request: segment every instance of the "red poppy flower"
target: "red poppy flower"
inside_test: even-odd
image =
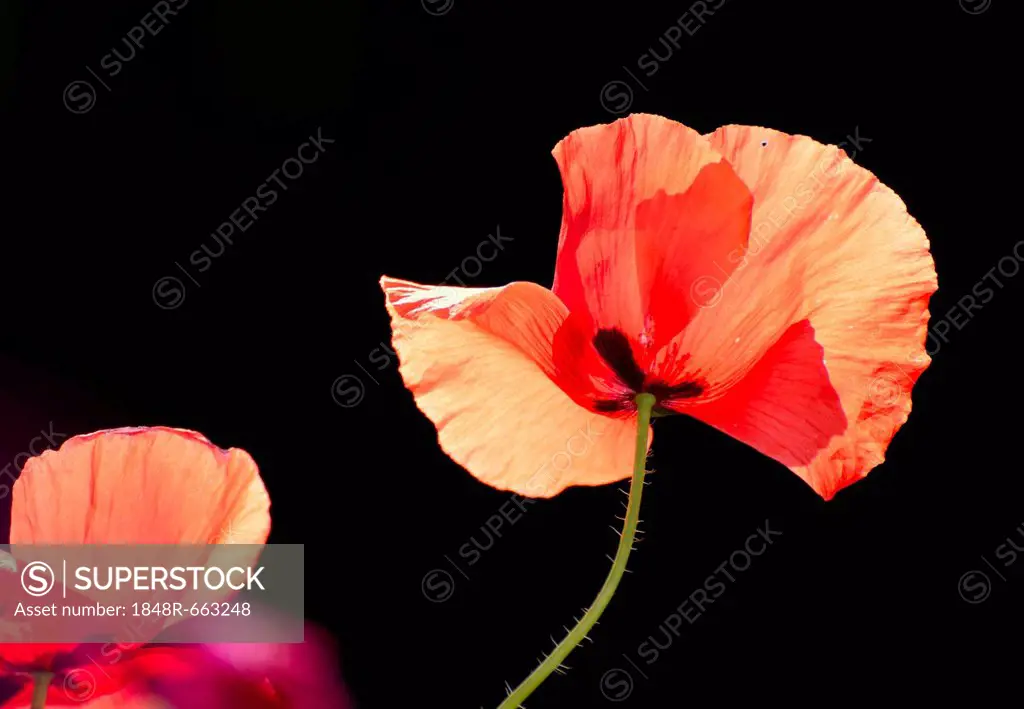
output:
[[[64,680],[51,682],[47,690],[45,707],[80,707],[84,709],[165,709],[169,707],[187,707],[191,709],[220,709],[226,707],[242,707],[248,709],[347,709],[352,704],[337,676],[337,659],[328,639],[319,629],[308,625],[305,630],[306,640],[300,644],[248,644],[180,646],[149,646],[120,661],[81,667],[65,675]],[[31,681],[26,681],[2,706],[29,709],[34,689]]]
[[[634,445],[636,395],[644,391],[656,397],[655,414],[684,413],[718,428],[789,467],[827,500],[882,462],[886,446],[910,413],[910,389],[930,360],[923,347],[936,276],[926,235],[895,194],[834,146],[760,127],[726,126],[706,136],[658,116],[633,115],[615,122],[574,131],[553,149],[564,184],[563,214],[553,288],[520,281],[500,288],[435,287],[382,277],[403,378],[420,408],[435,425],[442,449],[477,478],[497,488],[547,498],[572,485],[597,485],[629,478]],[[557,464],[555,456],[580,434],[575,448],[589,447],[585,465]]]
[[[170,428],[121,428],[70,438],[56,451],[47,451],[27,461],[13,489],[10,537],[11,545],[76,544],[264,544],[270,529],[269,498],[253,459],[242,449],[221,450],[198,433]],[[73,644],[0,643],[0,674],[56,673],[56,684],[88,662],[100,647]],[[0,627],[0,638],[32,636],[30,628]],[[0,582],[6,583],[18,575],[9,568],[0,570]],[[117,682],[109,683],[102,686],[109,692],[117,688]]]

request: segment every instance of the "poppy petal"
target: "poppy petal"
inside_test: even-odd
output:
[[[552,292],[536,284],[521,282],[498,288],[431,287],[385,277],[381,279],[392,324],[394,346],[400,361],[400,374],[422,412],[435,424],[441,449],[478,479],[496,488],[532,497],[549,497],[572,485],[599,485],[627,478],[631,471],[636,425],[630,420],[597,415],[576,404],[552,379],[555,374],[552,352],[553,336],[567,317],[566,307]]]
[[[656,337],[662,345],[675,336],[697,310],[685,295],[694,277],[707,271],[713,262],[727,263],[727,255],[744,249],[749,231],[752,199],[748,189],[702,135],[683,125],[657,116],[636,114],[609,124],[579,129],[562,140],[553,150],[564,184],[563,217],[553,290],[574,314],[587,313],[592,321],[591,330],[617,329],[647,349]]]
[[[675,375],[681,381],[699,371],[707,383],[708,400],[720,396],[747,376],[795,323],[809,320],[832,386],[838,395],[846,420],[845,428],[804,465],[775,454],[827,500],[883,461],[886,446],[910,413],[910,389],[930,360],[924,348],[929,313],[928,300],[938,285],[927,237],[897,195],[835,147],[823,145],[811,139],[757,127],[727,126],[709,136],[712,146],[726,158],[754,194],[754,220],[749,246],[730,278],[711,281],[700,303],[704,308],[677,339],[658,356],[667,359],[682,351],[690,356]],[[806,410],[806,417],[821,416],[820,407]],[[818,422],[816,429],[829,430],[829,424]]]
[[[643,306],[648,346],[651,352],[656,352],[678,334],[701,309],[691,296],[694,284],[713,264],[727,278],[746,249],[752,218],[753,196],[726,161],[705,165],[686,192],[670,196],[663,193],[637,205],[637,245],[640,282],[645,288]]]
[[[11,544],[263,544],[270,529],[269,498],[252,457],[241,449],[221,450],[196,432],[163,427],[116,429],[72,437],[58,449],[29,459],[13,489]]]
[[[822,347],[814,340],[814,331],[807,320],[792,326],[741,381],[719,398],[709,401],[666,403],[666,408],[691,415],[746,443],[760,452],[790,467],[802,466],[812,462],[833,437],[845,431],[847,422],[838,395],[830,383],[827,369],[822,362]]]
[[[153,685],[159,682],[184,684],[199,676],[212,676],[223,672],[200,646],[149,646],[122,657],[120,646],[112,647],[102,646],[103,654],[96,653],[104,662],[93,661],[58,673],[50,681],[45,703],[45,707],[81,707],[85,709],[168,709],[168,702],[153,691]],[[20,690],[16,695],[4,701],[3,706],[29,709],[34,691],[32,677],[25,677]],[[276,706],[280,704],[258,704],[253,707]],[[187,706],[198,707],[211,705],[191,704]]]
[[[78,699],[73,692],[52,682],[48,690],[44,706],[48,708],[55,707],[75,707],[79,709],[170,709],[169,705],[159,696],[135,688],[121,689],[109,694],[100,694],[90,695],[84,699]],[[29,709],[33,706],[34,690],[32,681],[29,677],[23,684],[20,691],[14,696],[4,702],[5,709]],[[83,684],[86,680],[76,676],[73,681],[83,683],[81,691],[92,692],[92,686]]]

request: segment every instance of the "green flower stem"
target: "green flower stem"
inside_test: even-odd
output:
[[[602,614],[614,594],[625,571],[626,563],[633,545],[638,521],[645,471],[649,426],[655,398],[652,394],[642,393],[636,396],[638,416],[636,445],[633,471],[624,526],[611,569],[594,602],[577,624],[546,658],[501,704],[498,709],[517,709],[553,671],[557,669],[576,646],[583,640]]]
[[[45,672],[39,672],[37,673],[32,673],[34,683],[31,709],[44,709],[50,683],[53,678],[53,673]]]

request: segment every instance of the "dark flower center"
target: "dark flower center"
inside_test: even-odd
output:
[[[593,337],[593,344],[597,352],[612,370],[626,389],[621,398],[606,400],[595,401],[595,409],[600,412],[614,412],[632,408],[637,393],[649,393],[655,396],[659,405],[664,401],[691,398],[699,396],[705,388],[699,383],[694,381],[686,381],[676,385],[670,385],[644,371],[636,361],[628,338],[618,329],[602,329]],[[668,413],[662,407],[658,407],[662,413]]]

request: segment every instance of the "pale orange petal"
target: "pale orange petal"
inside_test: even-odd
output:
[[[699,371],[708,383],[708,399],[723,395],[746,375],[793,324],[808,319],[820,346],[832,386],[838,394],[848,425],[807,464],[790,467],[826,499],[882,462],[888,442],[910,414],[910,388],[930,361],[924,349],[930,297],[938,285],[927,238],[898,196],[839,150],[808,138],[755,127],[727,126],[709,136],[712,146],[729,161],[754,195],[754,219],[748,250],[727,279],[711,271],[700,302],[705,308],[661,357],[668,359],[681,352],[692,354],[680,378]]]
[[[572,485],[599,485],[630,477],[636,431],[634,419],[605,417],[580,407],[552,381],[552,338],[567,314],[564,304],[548,290],[531,283],[516,283],[500,288],[431,287],[384,277],[381,281],[392,322],[394,347],[400,359],[400,372],[417,405],[436,426],[441,447],[454,460],[480,480],[496,488],[532,497],[549,497]]]
[[[221,450],[196,432],[162,427],[117,429],[72,437],[57,450],[29,459],[13,488],[11,544],[263,544],[270,529],[269,498],[253,459],[242,449]]]

